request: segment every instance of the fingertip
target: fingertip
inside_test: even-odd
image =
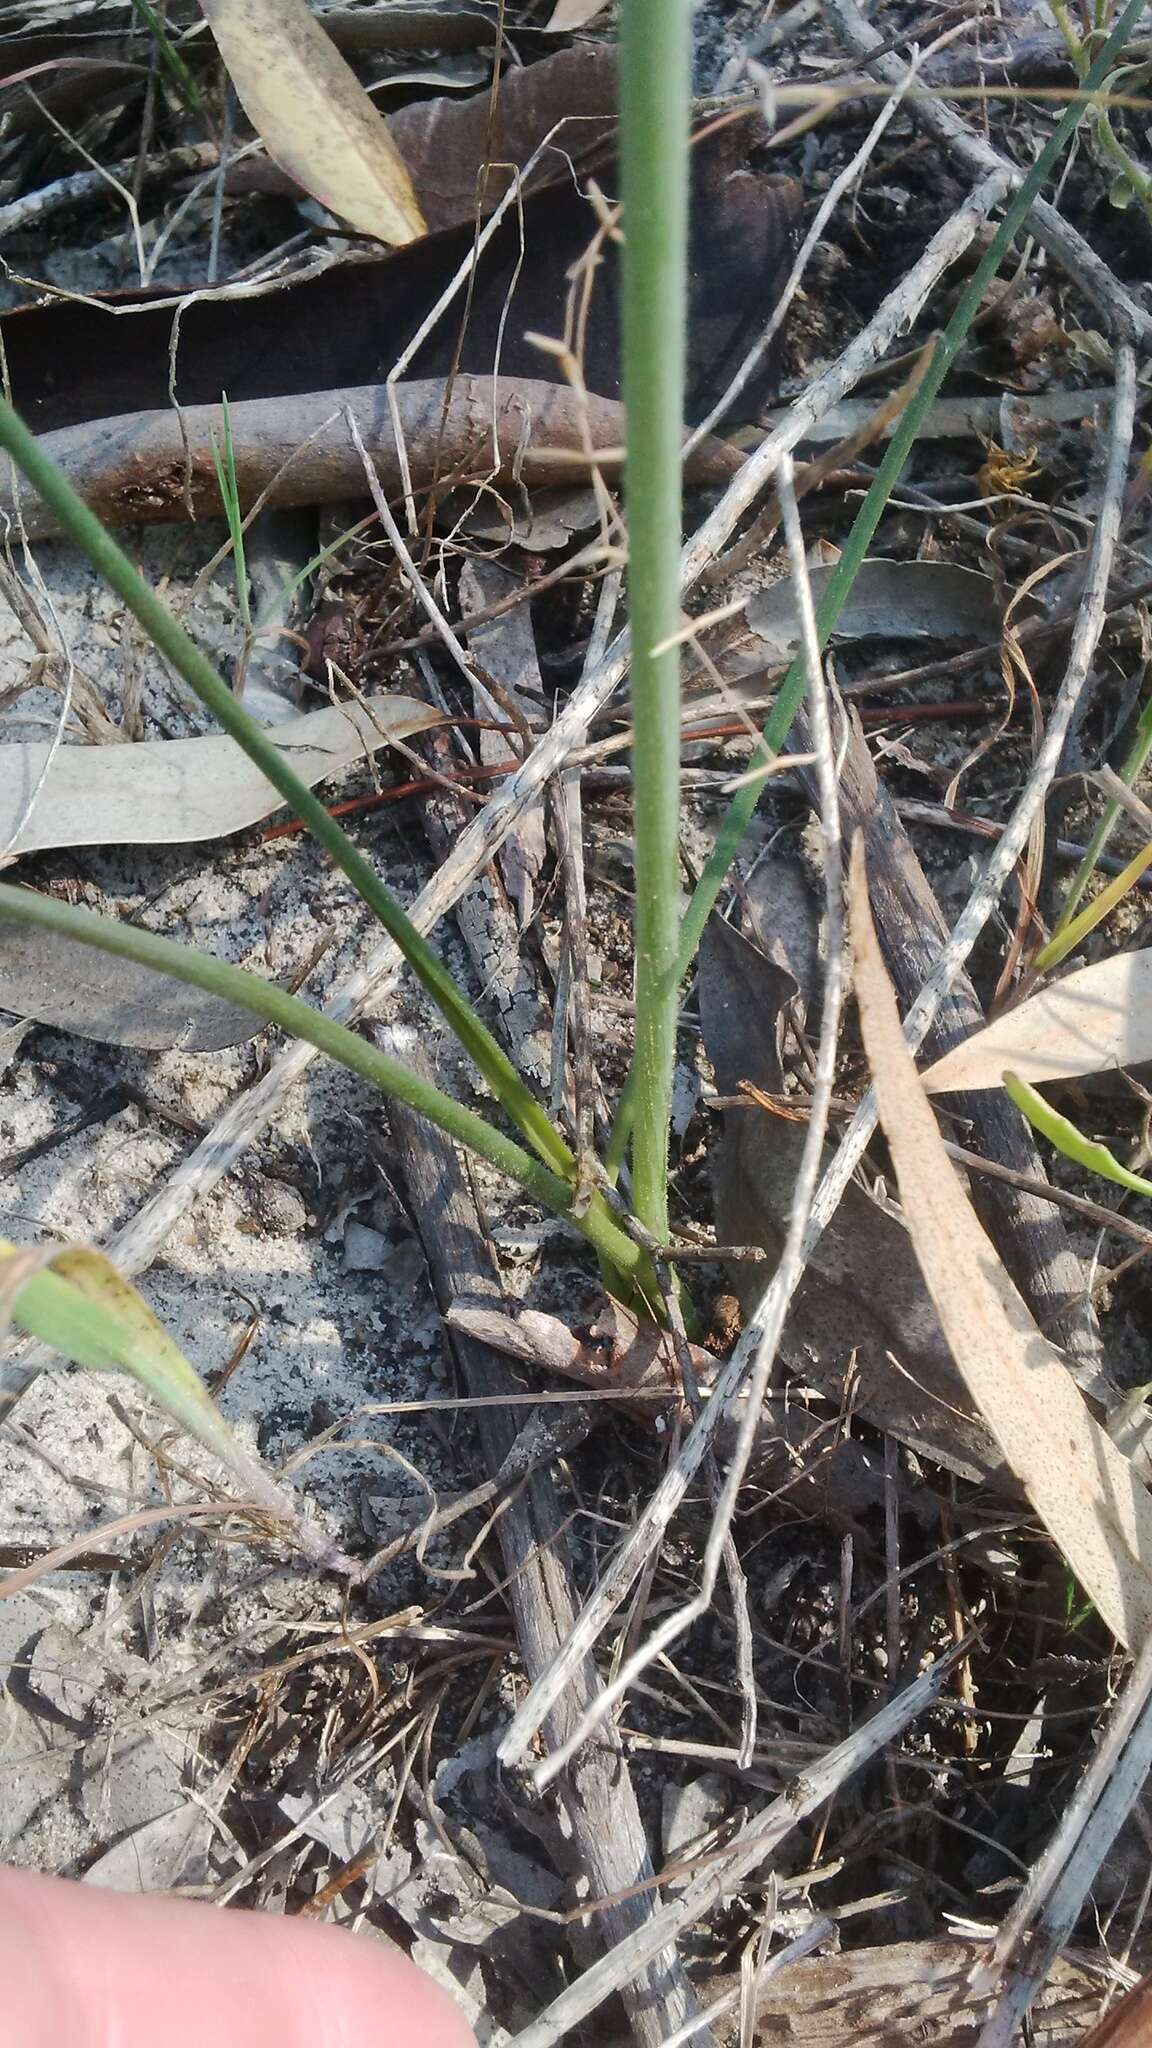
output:
[[[121,2048],[197,2048],[329,2048],[386,2040],[391,2048],[476,2048],[472,2029],[453,1999],[406,1957],[370,1934],[357,1935],[311,1922],[160,1898],[129,1897],[34,1873],[0,1867],[0,2037],[7,2048],[89,2048],[93,2039],[115,2040]]]

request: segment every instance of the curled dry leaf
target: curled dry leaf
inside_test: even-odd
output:
[[[937,1314],[967,1386],[1036,1511],[1106,1624],[1128,1647],[1143,1642],[1152,1623],[1152,1500],[1130,1464],[1094,1420],[1059,1353],[1042,1335],[979,1223],[947,1154],[901,1029],[896,1003],[872,923],[861,842],[854,849],[850,887],[856,987],[862,1028],[883,1127],[891,1149],[908,1229]]]
[[[24,815],[48,758],[48,743],[0,746],[0,844],[12,856],[50,848],[84,845],[185,843],[218,837],[253,824],[283,805],[283,798],[229,736],[211,735],[198,738],[102,747],[63,746],[57,752],[26,819]],[[357,704],[330,706],[275,727],[276,744],[310,787],[396,740],[441,721],[439,711],[407,697],[378,696]]]
[[[929,1093],[1000,1086],[1006,1069],[1031,1084],[1117,1069],[1152,1058],[1152,948],[1107,958],[1077,970],[1028,999],[962,1043],[924,1072],[921,1082]]]
[[[587,474],[589,445],[596,451],[597,466],[613,474],[623,461],[624,407],[609,399],[582,399],[565,386],[533,379],[460,375],[447,385],[440,379],[416,379],[393,388],[411,483],[505,480],[525,489],[571,482]],[[260,496],[273,507],[315,505],[365,496],[363,464],[348,429],[346,411],[352,411],[386,493],[396,492],[406,483],[385,386],[372,384],[236,402],[228,410],[240,509],[246,513]],[[65,427],[41,437],[40,445],[106,525],[220,517],[221,503],[212,450],[223,434],[223,409],[218,403],[137,412]],[[59,533],[58,522],[2,455],[0,462],[0,517],[21,515],[28,539]],[[739,468],[743,456],[733,445],[710,437],[695,450],[686,471],[694,479],[723,482]]]
[[[425,234],[425,224],[407,169],[380,113],[308,8],[307,0],[201,0],[201,9],[209,23],[239,99],[275,161],[334,214],[365,233],[395,246]]]
[[[443,98],[412,103],[388,117],[388,131],[409,170],[430,233],[492,213],[513,178],[519,176],[548,136],[554,134],[555,148],[547,149],[521,184],[525,195],[557,182],[580,176],[602,158],[615,133],[616,65],[614,49],[586,45],[556,52],[540,62],[509,67],[497,81],[495,93],[484,90],[461,103]]]

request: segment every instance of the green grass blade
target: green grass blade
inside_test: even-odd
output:
[[[820,646],[827,645],[918,434],[1006,252],[1089,104],[1080,98],[1065,110],[1040,154],[1006,206],[1002,221],[955,307],[922,380],[896,426],[883,459],[857,515],[816,615]],[[677,966],[678,980],[689,971],[705,927],[759,799],[759,782],[746,782],[730,802],[682,923]],[[750,770],[770,767],[784,744],[807,686],[803,655],[798,655],[785,674],[774,706],[750,762]],[[1083,81],[1088,92],[1100,87],[1116,54],[1141,15],[1144,0],[1130,0]],[[630,1122],[634,1114],[636,1089],[631,1072],[621,1098],[606,1158],[609,1174],[616,1177],[626,1150]]]
[[[1107,916],[1135,885],[1152,862],[1152,842],[1148,842],[1120,873],[1112,878],[1083,911],[1066,923],[1062,922],[1047,944],[1038,952],[1032,964],[1036,972],[1046,972],[1060,963]]]
[[[1054,944],[1069,926],[1121,814],[1122,805],[1112,798],[1107,804],[1087,846],[1084,856],[1069,886],[1061,912],[1049,943]],[[1152,753],[1152,701],[1142,708],[1133,743],[1120,771],[1120,779],[1132,789]]]
[[[414,927],[395,898],[312,791],[300,780],[269,734],[258,725],[43,449],[8,401],[0,397],[0,443],[103,578],[119,594],[165,658],[272,783],[343,872],[395,942],[509,1116],[541,1158],[557,1174],[575,1180],[575,1157],[511,1062],[456,985],[431,946]]]
[[[668,1234],[667,1171],[679,974],[680,644],[654,651],[678,632],[680,618],[681,483],[685,370],[691,18],[691,0],[622,0],[620,48],[620,100],[624,242],[622,284],[624,393],[627,421],[625,500],[628,531],[627,581],[631,647],[635,869],[635,1035],[636,1109],[633,1150],[633,1199],[637,1216],[661,1240]]]
[[[192,1365],[134,1288],[99,1251],[83,1247],[66,1247],[51,1254],[31,1253],[0,1238],[0,1300],[16,1325],[91,1371],[122,1371],[137,1381],[165,1411],[221,1461],[251,1498],[288,1524],[297,1543],[315,1562],[347,1571],[356,1569],[301,1512],[291,1495],[232,1432]]]
[[[149,0],[132,0],[133,10],[154,41],[159,61],[178,95],[192,113],[202,112],[202,96],[197,82]]]
[[[572,1213],[573,1186],[492,1125],[403,1064],[278,986],[213,956],[79,907],[6,884],[0,884],[0,914],[68,937],[171,976],[246,1009],[361,1075],[386,1094],[402,1101],[514,1181],[543,1206],[570,1219],[621,1279],[623,1291],[639,1281],[648,1300],[658,1299],[651,1284],[649,1262],[611,1216],[602,1197],[594,1197],[582,1214]]]
[[[236,472],[230,409],[226,392],[221,393],[223,424],[223,450],[219,447],[214,431],[209,439],[218,487],[225,512],[233,554],[238,605],[246,637],[251,637],[252,626],[246,557],[245,531]]]
[[[1055,1110],[1043,1095],[1011,1072],[1005,1072],[1003,1082],[1006,1092],[1032,1126],[1072,1162],[1131,1192],[1152,1198],[1152,1182],[1133,1173],[1123,1166],[1103,1144],[1086,1138],[1071,1121]]]

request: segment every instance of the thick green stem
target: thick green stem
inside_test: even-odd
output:
[[[1010,244],[1088,106],[1079,98],[1061,117],[1044,148],[1007,205],[1001,224],[956,306],[922,380],[898,422],[883,459],[853,525],[816,617],[821,647],[829,639],[916,438]],[[758,801],[760,782],[747,781],[730,802],[680,928],[676,967],[678,982],[689,970],[706,924]],[[769,767],[786,740],[806,687],[805,657],[798,655],[785,675],[770,716],[750,762],[750,768]],[[633,1122],[639,1128],[640,1082],[638,1052],[621,1097],[605,1163],[611,1179],[618,1175]],[[1131,0],[1084,78],[1088,93],[1100,87],[1116,54],[1142,12],[1143,0]]]
[[[691,72],[691,0],[623,0],[621,12],[620,87],[624,221],[623,293],[624,393],[627,416],[625,495],[628,529],[628,603],[631,628],[635,862],[635,1058],[637,1101],[632,1167],[635,1212],[654,1237],[666,1239],[668,1141],[678,996],[680,664],[678,643],[654,652],[677,634],[680,624],[681,483],[685,361],[689,123]]]
[[[546,1164],[561,1176],[575,1180],[574,1156],[506,1055],[462,995],[434,951],[316,795],[298,777],[270,735],[257,724],[45,452],[7,401],[0,398],[0,443],[105,580],[119,594],[166,659],[302,819],[392,937],[510,1117]]]
[[[27,890],[0,883],[0,914],[65,936],[171,976],[250,1011],[359,1074],[388,1095],[401,1100],[514,1181],[543,1206],[570,1219],[623,1282],[622,1291],[638,1283],[649,1302],[659,1299],[648,1259],[611,1217],[602,1197],[594,1197],[582,1214],[572,1214],[573,1187],[509,1138],[415,1072],[285,990],[229,963],[132,926]]]

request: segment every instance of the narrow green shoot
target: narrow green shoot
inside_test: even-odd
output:
[[[1086,1138],[1071,1121],[1055,1110],[1039,1091],[1009,1071],[1004,1073],[1003,1082],[1006,1092],[1032,1126],[1072,1162],[1131,1192],[1152,1198],[1152,1182],[1126,1169],[1103,1144]]]
[[[318,549],[314,555],[270,596],[263,612],[256,622],[255,630],[259,634],[279,612],[280,608],[290,605],[296,594],[315,572],[326,564],[335,563],[340,551],[347,543],[377,523],[377,514],[373,512],[358,520],[348,528]]]
[[[593,1199],[580,1214],[573,1213],[574,1184],[554,1172],[515,1142],[418,1073],[275,984],[199,950],[29,890],[0,883],[0,915],[56,933],[171,976],[246,1009],[365,1078],[387,1095],[403,1102],[516,1183],[543,1206],[571,1220],[627,1288],[639,1281],[649,1301],[658,1299],[647,1258],[611,1216],[601,1196]]]
[[[625,498],[628,532],[627,588],[631,638],[635,863],[635,1036],[636,1108],[633,1147],[633,1198],[637,1217],[661,1241],[668,1235],[667,1172],[678,992],[680,751],[680,607],[681,486],[686,332],[688,183],[691,66],[691,0],[625,0],[621,9],[620,96],[624,217],[623,284],[623,380],[627,419]]]
[[[218,443],[215,431],[211,435],[211,451],[219,490],[228,526],[234,562],[238,607],[244,629],[246,647],[251,638],[252,626],[248,576],[246,562],[245,523],[241,507],[235,460],[230,411],[227,394],[222,391],[221,402],[223,421],[223,449]]]
[[[896,425],[882,461],[858,513],[816,615],[820,646],[828,642],[914,443],[1010,245],[1085,112],[1087,104],[1081,99],[1067,107],[1038,157],[1007,204],[1001,223],[959,300],[920,383]],[[707,922],[758,801],[759,782],[748,780],[731,800],[681,925],[676,974],[678,982],[689,970]],[[807,686],[804,658],[799,654],[788,670],[749,767],[768,769],[784,744]],[[1130,0],[1086,75],[1083,84],[1088,92],[1099,89],[1119,49],[1141,15],[1143,0]],[[638,1095],[634,1065],[622,1094],[604,1163],[611,1178],[617,1178],[625,1155]]]
[[[1090,123],[1100,152],[1114,167],[1116,175],[1113,191],[1113,203],[1123,206],[1134,196],[1152,220],[1152,177],[1138,164],[1115,131],[1109,112],[1105,106],[1095,106],[1092,111]],[[1066,0],[1051,0],[1052,11],[1072,64],[1082,85],[1086,85],[1089,66],[1089,55],[1086,43],[1075,24]],[[1096,26],[1099,31],[1104,25],[1100,18],[1104,8],[1098,5]]]
[[[99,1251],[82,1246],[30,1251],[0,1238],[0,1307],[17,1325],[86,1369],[124,1372],[136,1380],[167,1413],[226,1465],[250,1498],[287,1523],[301,1549],[318,1564],[354,1573],[355,1567],[302,1512],[288,1492],[232,1432],[192,1365],[134,1288]]]
[[[1062,920],[1049,942],[1036,954],[1033,965],[1037,972],[1046,972],[1060,963],[1116,906],[1136,884],[1152,862],[1152,842],[1148,842],[1116,877],[1112,878],[1086,908],[1066,923]]]
[[[200,113],[203,103],[199,87],[191,71],[175,45],[164,23],[157,14],[150,0],[132,0],[133,11],[153,39],[159,63],[167,74],[175,91],[190,112]]]
[[[395,942],[517,1128],[554,1174],[575,1181],[576,1159],[520,1075],[389,890],[313,792],[301,781],[270,735],[258,725],[43,449],[7,400],[0,398],[0,443],[110,587],[122,598],[162,655],[262,771],[337,864]]]
[[[1121,814],[1122,806],[1117,800],[1110,798],[1091,837],[1082,860],[1069,886],[1050,944],[1054,944],[1070,924],[1089,884]],[[1120,779],[1131,789],[1143,771],[1152,752],[1152,699],[1142,709],[1133,743],[1120,771]]]

